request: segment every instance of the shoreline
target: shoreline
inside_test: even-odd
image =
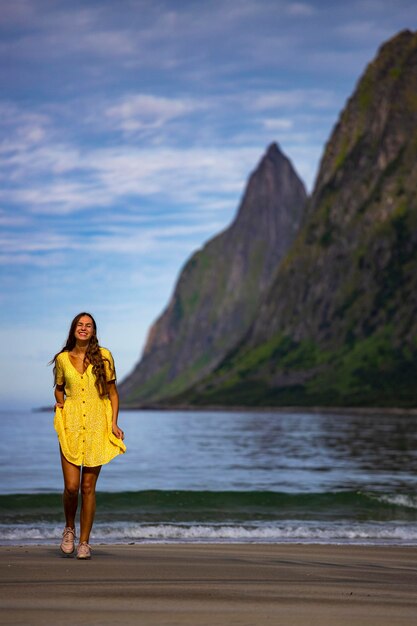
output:
[[[126,406],[120,405],[120,411],[147,411],[188,412],[231,412],[290,413],[298,414],[303,413],[313,413],[317,414],[322,413],[330,414],[335,413],[350,415],[361,414],[376,415],[380,414],[395,415],[417,415],[417,408],[387,407],[337,407],[315,406],[220,406],[216,405],[212,406],[176,405],[178,406]]]
[[[206,549],[211,550],[215,548],[227,550],[243,549],[278,550],[297,550],[306,549],[330,551],[333,549],[342,551],[351,549],[358,550],[415,550],[416,556],[416,576],[417,574],[417,544],[415,540],[404,541],[366,540],[347,539],[344,541],[340,539],[326,540],[322,539],[310,540],[302,538],[296,538],[288,540],[253,540],[237,539],[233,540],[227,539],[201,539],[195,540],[174,538],[170,539],[123,539],[111,538],[107,541],[100,537],[92,538],[90,542],[95,551],[110,548],[139,550],[143,548],[150,549],[198,549]],[[41,550],[56,551],[56,556],[62,557],[59,550],[59,546],[61,539],[61,534],[43,539],[26,540],[22,539],[13,539],[0,544],[0,556],[5,552]]]
[[[93,545],[93,559],[86,562],[61,557],[57,546],[0,547],[0,594],[3,618],[9,625],[26,623],[49,625],[75,623],[79,626],[95,624],[145,624],[149,626],[212,626],[216,624],[234,624],[238,626],[271,626],[277,624],[304,626],[311,624],[347,626],[353,624],[387,626],[414,624],[417,607],[417,547],[382,547],[302,545],[223,545],[114,545]]]
[[[285,413],[292,413],[296,414],[305,413],[311,413],[318,414],[322,413],[329,414],[338,413],[344,415],[402,415],[417,416],[417,407],[403,408],[405,407],[364,407],[310,406],[270,406],[266,407],[262,406],[221,406],[215,405],[211,406],[177,405],[173,406],[161,405],[146,405],[128,406],[120,404],[119,410],[129,412],[137,411],[150,412],[195,412],[200,413],[211,412],[232,413],[236,412]],[[47,407],[32,407],[31,412],[35,413],[54,412],[53,406]]]

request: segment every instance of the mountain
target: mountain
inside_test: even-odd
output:
[[[216,405],[281,405],[414,406],[417,400],[417,34],[405,30],[383,45],[364,73],[342,113],[325,148],[313,194],[308,202],[305,218],[296,239],[280,265],[249,330],[212,373],[187,393],[176,397],[177,402]]]
[[[181,272],[172,297],[166,309],[150,329],[142,358],[131,374],[120,385],[121,400],[125,406],[158,401],[181,392],[212,371],[247,331],[254,320],[262,297],[271,285],[276,268],[294,240],[299,228],[306,200],[305,189],[289,160],[285,157],[276,144],[272,144],[251,176],[235,219],[226,230],[211,240],[188,260]]]

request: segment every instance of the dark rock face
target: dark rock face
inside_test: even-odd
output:
[[[237,215],[230,227],[210,241],[190,258],[182,270],[169,305],[150,330],[142,358],[132,373],[120,386],[121,399],[125,405],[159,401],[181,392],[212,371],[248,330],[259,308],[260,301],[270,286],[279,263],[290,247],[299,229],[306,200],[305,189],[289,161],[282,153],[276,144],[272,144],[251,176]]]
[[[404,31],[382,46],[376,58],[368,67],[347,104],[326,146],[313,194],[309,201],[302,227],[288,254],[282,261],[248,334],[223,361],[212,375],[179,400],[205,404],[296,404],[389,405],[408,406],[416,404],[417,352],[417,34]]]

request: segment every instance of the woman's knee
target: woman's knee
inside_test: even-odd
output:
[[[81,485],[81,492],[83,496],[90,496],[95,494],[95,481],[83,481]]]
[[[79,484],[77,483],[66,483],[65,486],[64,490],[64,494],[70,497],[76,497],[78,496],[79,488]]]

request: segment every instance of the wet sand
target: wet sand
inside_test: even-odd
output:
[[[417,624],[417,547],[385,547],[245,544],[176,545],[95,545],[91,562],[62,557],[55,546],[0,547],[0,623],[14,625],[105,625],[110,624],[164,626],[186,625],[193,626],[213,626],[316,625],[321,626],[368,625],[389,626]]]

